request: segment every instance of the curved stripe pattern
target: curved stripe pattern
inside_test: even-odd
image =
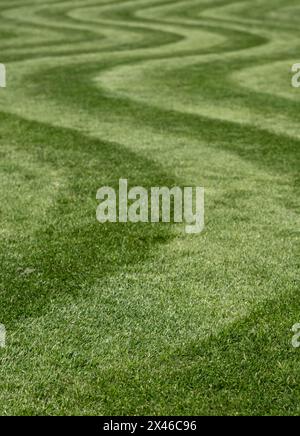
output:
[[[297,241],[299,224],[299,165],[298,90],[290,87],[290,66],[299,61],[298,23],[300,8],[295,0],[138,0],[9,0],[2,0],[0,15],[1,59],[7,68],[8,88],[0,90],[1,264],[0,296],[1,302],[0,322],[7,327],[7,347],[0,350],[0,414],[9,414],[159,414],[184,415],[221,414],[277,414],[298,415],[299,356],[291,347],[291,326],[299,321]],[[99,225],[95,219],[95,192],[103,185],[117,186],[119,178],[128,178],[132,186],[206,186],[206,232],[197,236],[186,236],[179,225]]]

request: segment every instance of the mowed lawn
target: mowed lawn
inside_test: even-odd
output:
[[[300,141],[299,118],[300,90],[291,87],[291,65],[300,61],[299,6],[297,0],[209,0],[0,0],[0,61],[7,67],[7,87],[0,90],[0,265],[0,321],[7,329],[7,347],[0,349],[0,415],[298,415],[300,411],[300,349],[292,348],[292,326],[300,321],[299,274],[299,185]],[[206,191],[206,229],[199,235],[187,235],[182,224],[99,224],[96,219],[96,191],[102,186],[118,187],[119,178],[128,178],[130,186],[204,186]]]

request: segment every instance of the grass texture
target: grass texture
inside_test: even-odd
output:
[[[299,115],[300,91],[291,87],[290,65],[300,61],[299,19],[300,11],[298,0],[122,0],[1,0],[0,18],[1,60],[7,67],[7,89],[0,89],[0,167],[1,193],[0,216],[0,321],[7,329],[7,347],[0,350],[0,415],[152,415],[300,415],[300,351],[291,347],[292,326],[300,320],[299,275],[299,176],[300,144]],[[186,235],[180,225],[150,224],[99,224],[96,220],[96,191],[102,186],[117,186],[119,178],[128,178],[131,186],[204,186],[206,190],[206,231],[199,235]]]

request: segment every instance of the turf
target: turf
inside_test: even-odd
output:
[[[0,350],[0,415],[163,415],[298,415],[300,411],[299,369],[300,351],[292,347],[292,326],[299,321],[299,169],[300,151],[299,112],[300,91],[291,87],[290,65],[299,61],[299,6],[296,0],[251,1],[213,0],[66,1],[32,0],[1,0],[1,62],[7,66],[7,89],[0,89],[0,175],[1,181],[0,276],[1,322],[7,329],[7,347]],[[149,224],[99,224],[96,220],[96,192],[103,185],[117,186],[119,178],[128,178],[131,186],[204,186],[206,190],[206,231],[198,235],[186,235],[181,225]]]

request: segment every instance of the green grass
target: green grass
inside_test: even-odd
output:
[[[178,1],[148,0],[131,1],[77,0],[70,1],[28,0],[1,0],[1,62],[7,65],[7,88],[0,90],[0,174],[1,185],[0,226],[0,320],[7,328],[7,347],[0,350],[0,415],[151,414],[194,415],[298,415],[300,411],[300,350],[291,348],[292,326],[300,320],[299,277],[299,172],[300,150],[299,115],[300,90],[291,88],[289,68],[299,60],[299,30],[300,9],[296,0],[253,1],[207,0]],[[204,186],[206,190],[206,231],[199,235],[186,235],[180,225],[99,224],[96,220],[96,192],[103,185],[117,186],[119,178],[128,178],[131,186]]]

